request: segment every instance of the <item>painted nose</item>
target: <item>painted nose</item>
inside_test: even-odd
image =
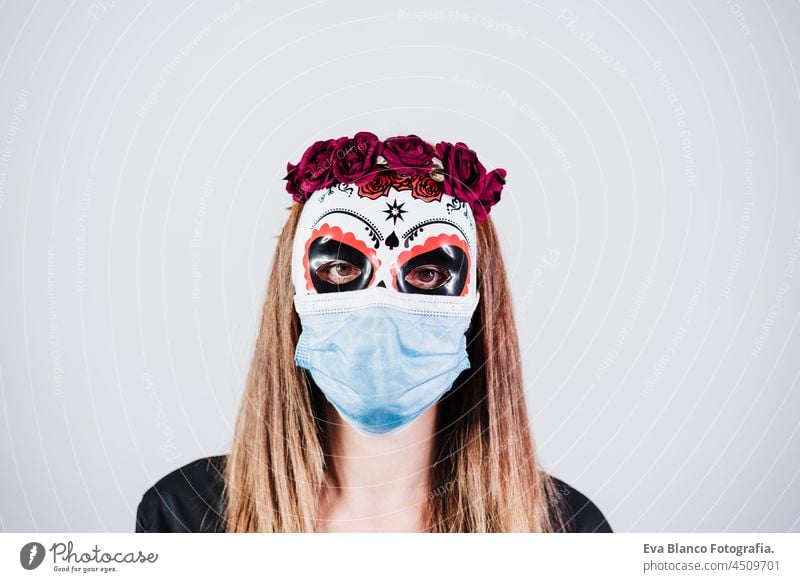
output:
[[[375,286],[379,287],[383,287],[386,288],[385,282],[382,280]]]

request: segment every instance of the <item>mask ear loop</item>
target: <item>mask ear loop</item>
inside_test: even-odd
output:
[[[470,318],[469,323],[465,331],[465,335],[469,333],[472,329],[475,316],[480,306],[480,293],[476,291],[476,298],[474,306]]]

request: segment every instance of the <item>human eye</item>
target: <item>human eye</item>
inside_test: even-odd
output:
[[[343,285],[359,277],[362,270],[348,261],[337,259],[325,263],[319,267],[316,271],[317,276],[324,281],[336,285]]]
[[[437,265],[427,264],[429,265],[420,265],[415,268],[405,276],[405,281],[417,288],[427,290],[431,290],[439,288],[448,282],[452,276],[449,270]]]

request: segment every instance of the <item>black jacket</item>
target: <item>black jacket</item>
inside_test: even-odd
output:
[[[198,459],[173,471],[158,481],[144,493],[137,509],[135,532],[217,532],[221,526],[223,509],[222,491],[224,483],[222,472],[227,455],[220,455]],[[613,532],[605,517],[595,504],[580,492],[559,479],[553,477],[563,503],[566,526],[563,532],[598,533]]]

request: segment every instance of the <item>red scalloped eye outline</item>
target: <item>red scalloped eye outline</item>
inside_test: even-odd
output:
[[[356,238],[352,232],[343,232],[341,228],[324,223],[318,228],[314,229],[305,244],[304,250],[303,261],[304,273],[306,281],[307,290],[315,292],[308,262],[308,254],[311,243],[324,236],[357,249],[365,255],[373,266],[371,278],[367,286],[372,284],[381,261],[377,258],[375,250],[362,241]]]
[[[414,246],[410,250],[401,252],[390,268],[393,288],[399,291],[397,284],[397,269],[416,256],[436,249],[446,245],[451,245],[459,247],[465,253],[468,262],[467,275],[464,286],[460,296],[467,296],[470,280],[471,256],[466,242],[455,234],[439,234],[439,235],[427,238],[424,243]]]

